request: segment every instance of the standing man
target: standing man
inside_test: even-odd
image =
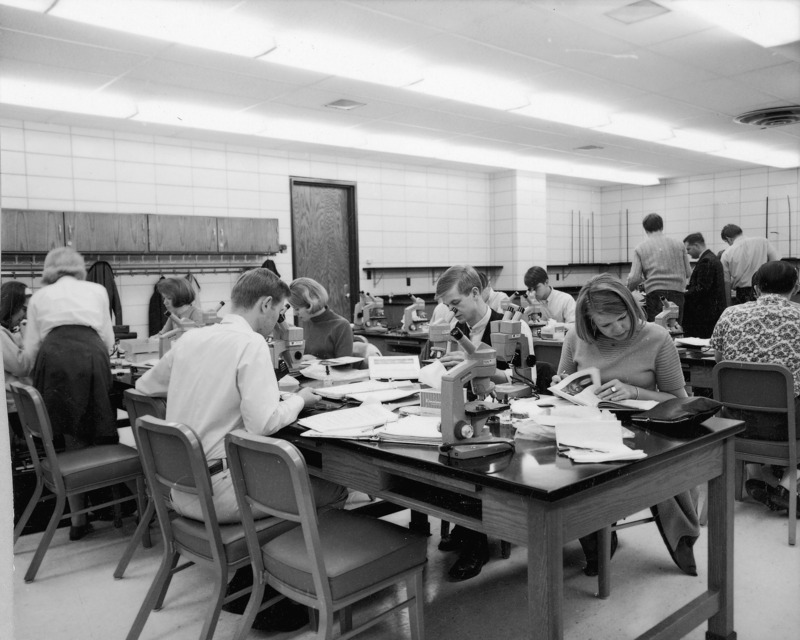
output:
[[[574,324],[576,303],[571,295],[553,288],[549,284],[549,276],[543,267],[535,266],[528,269],[523,277],[529,298],[532,294],[540,304],[542,315],[541,319],[545,322],[551,318],[557,322]]]
[[[734,224],[727,224],[721,231],[722,240],[731,246],[724,253],[721,258],[724,273],[726,301],[728,305],[754,301],[756,297],[752,281],[753,276],[761,265],[769,261],[776,261],[781,259],[781,255],[766,238],[744,236],[741,228]],[[732,296],[732,290],[736,294],[734,300]]]
[[[651,212],[643,220],[643,226],[648,238],[635,248],[631,271],[628,277],[627,286],[633,292],[640,283],[644,282],[646,297],[646,313],[648,322],[653,322],[662,309],[661,297],[677,304],[679,311],[679,323],[683,323],[684,293],[687,281],[691,274],[689,258],[682,243],[663,234],[663,221],[660,215]]]
[[[691,233],[683,241],[689,256],[697,261],[689,281],[685,296],[685,305],[682,326],[686,337],[710,338],[717,321],[727,305],[722,264],[715,254],[706,247],[703,235],[699,233]]]

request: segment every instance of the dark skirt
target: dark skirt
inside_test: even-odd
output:
[[[104,344],[95,330],[84,326],[68,325],[53,329],[46,337],[41,346],[32,372],[33,386],[42,394],[52,427],[56,446],[64,446],[64,435],[69,435],[85,445],[117,443],[116,416],[109,397],[112,387],[112,379],[109,355]]]

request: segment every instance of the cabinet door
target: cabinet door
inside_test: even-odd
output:
[[[65,242],[64,225],[64,214],[60,211],[3,209],[1,219],[2,252],[47,252],[56,247],[64,246]]]
[[[144,253],[147,249],[147,214],[120,214],[81,212],[65,212],[64,217],[66,232],[66,244],[81,252],[125,252]]]
[[[279,252],[278,219],[237,218],[217,218],[219,237],[219,251],[233,253],[254,253],[258,254],[275,253]]]
[[[148,215],[149,239],[149,251],[164,253],[217,253],[217,219],[213,217],[189,216]]]

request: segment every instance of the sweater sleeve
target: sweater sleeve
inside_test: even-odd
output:
[[[656,355],[655,367],[656,381],[658,391],[670,393],[683,389],[685,384],[679,356],[677,349],[672,339],[665,330],[662,339]]]
[[[644,279],[642,263],[638,250],[635,250],[632,262],[631,270],[627,280],[627,285],[629,289],[634,290]]]
[[[351,356],[353,355],[353,332],[349,322],[344,319],[338,326],[334,336],[334,357]]]

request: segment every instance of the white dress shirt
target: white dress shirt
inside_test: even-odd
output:
[[[551,318],[557,322],[568,323],[575,323],[575,317],[576,301],[571,295],[556,289],[552,288],[546,300],[537,300],[541,304],[542,312],[542,320],[546,321]]]

